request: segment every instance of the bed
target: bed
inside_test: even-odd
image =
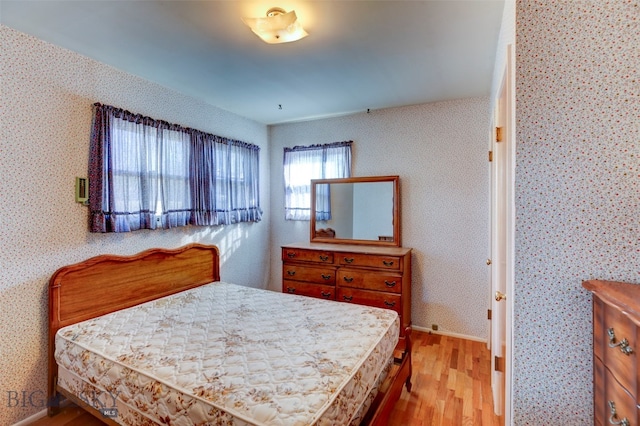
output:
[[[49,378],[50,415],[56,415],[58,402],[65,398],[81,406],[108,424],[141,425],[166,424],[183,425],[325,425],[384,425],[405,384],[410,392],[411,361],[410,344],[403,354],[395,351],[399,329],[398,318],[394,311],[313,299],[220,282],[218,249],[214,246],[191,244],[178,249],[153,249],[131,256],[102,255],[59,269],[50,279]],[[346,324],[338,319],[346,316],[357,319]]]

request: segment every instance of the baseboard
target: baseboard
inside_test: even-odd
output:
[[[467,335],[443,330],[438,330],[436,331],[428,328],[412,325],[412,329],[418,331],[433,334],[443,335],[451,337],[454,337],[467,340],[475,341],[484,343],[488,343],[486,338],[481,338],[474,336]]]
[[[40,419],[47,416],[47,410],[46,408],[34,414],[29,417],[18,422],[13,424],[12,426],[27,426]]]

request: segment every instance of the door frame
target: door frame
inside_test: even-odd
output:
[[[491,301],[492,311],[496,307],[495,303],[505,303],[504,333],[504,404],[499,404],[494,400],[494,411],[503,417],[505,425],[510,425],[513,417],[512,396],[512,363],[514,288],[515,244],[515,166],[516,162],[515,101],[515,57],[513,44],[507,45],[506,59],[493,114],[493,121],[494,125],[492,131],[491,148],[493,152],[496,143],[495,125],[498,121],[497,113],[502,91],[506,91],[504,126],[502,138],[505,148],[504,158],[500,158],[503,162],[505,183],[504,194],[497,194],[495,181],[496,177],[495,169],[497,165],[495,155],[491,170],[491,254],[492,264],[490,276],[491,282]],[[496,269],[501,259],[494,259],[494,252],[496,237],[495,209],[498,204],[497,197],[500,197],[505,206],[506,225],[504,229],[504,279],[506,299],[502,302],[496,302],[494,296],[498,274]],[[503,344],[497,337],[497,319],[494,315],[491,322],[491,346]],[[491,362],[491,369],[492,393],[495,397],[503,393],[495,389],[494,361],[492,357]]]

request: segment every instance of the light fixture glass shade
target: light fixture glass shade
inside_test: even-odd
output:
[[[291,42],[296,41],[309,35],[302,27],[297,18],[295,11],[285,12],[282,9],[276,8],[268,10],[266,18],[243,18],[243,22],[257,35],[265,42],[271,44]]]

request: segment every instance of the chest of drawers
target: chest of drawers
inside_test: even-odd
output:
[[[608,281],[592,280],[583,282],[584,287],[593,293],[593,319],[594,385],[594,424],[603,426],[613,424],[627,426],[640,426],[640,369],[638,369],[638,352],[640,348],[640,285]]]
[[[283,277],[283,292],[395,310],[399,314],[401,322],[401,342],[404,338],[405,329],[411,325],[411,252],[409,248],[308,243],[282,245]]]

